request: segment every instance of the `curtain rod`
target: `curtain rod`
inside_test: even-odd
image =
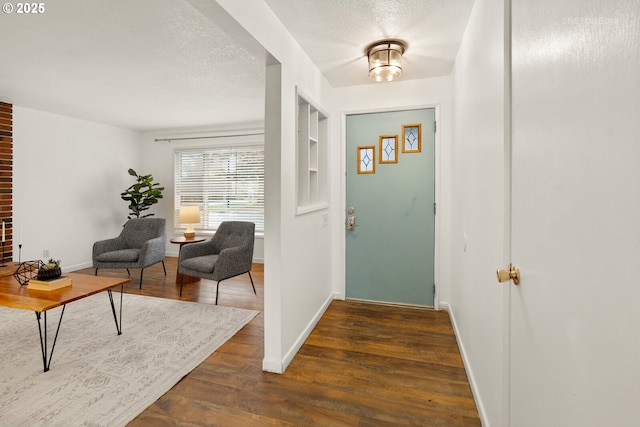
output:
[[[189,137],[163,138],[155,138],[155,142],[167,142],[187,140],[211,139],[240,137],[249,136],[264,135],[264,132],[258,132],[254,133],[237,134],[229,135],[221,135],[211,136]]]

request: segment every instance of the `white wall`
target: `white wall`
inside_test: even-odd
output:
[[[457,336],[484,427],[499,424],[502,411],[503,385],[503,328],[505,324],[503,309],[503,285],[497,283],[495,269],[507,266],[504,257],[505,190],[504,185],[505,156],[504,43],[503,0],[477,0],[475,4],[456,59],[454,74],[455,96],[453,150],[453,225],[449,239],[454,243],[451,264],[445,267],[452,272],[449,305]]]
[[[451,200],[451,179],[453,108],[453,81],[450,76],[437,78],[414,80],[401,80],[391,83],[335,88],[335,106],[332,116],[341,118],[332,121],[330,130],[331,140],[335,142],[332,146],[332,167],[330,175],[332,179],[332,205],[338,205],[341,209],[333,210],[331,222],[339,225],[333,229],[333,238],[340,250],[334,250],[332,264],[336,266],[333,279],[335,294],[344,299],[345,291],[345,184],[345,153],[346,147],[344,121],[345,115],[357,113],[377,111],[389,111],[429,107],[435,107],[438,126],[436,136],[436,201],[438,208],[436,218],[436,266],[435,270],[438,301],[448,301],[449,296],[451,240],[450,232],[452,209]],[[363,70],[367,71],[365,62]]]
[[[333,298],[332,273],[332,229],[342,226],[330,220],[328,226],[323,225],[322,215],[340,208],[332,203],[328,210],[296,216],[296,89],[297,85],[322,110],[333,111],[330,86],[302,49],[286,30],[263,0],[250,0],[239,2],[232,0],[217,0],[218,4],[271,54],[267,79],[270,88],[279,88],[279,93],[267,92],[265,131],[266,178],[265,199],[266,208],[265,253],[265,351],[263,367],[269,371],[282,373]],[[205,13],[217,13],[216,19],[220,19],[220,11],[213,11],[210,3],[190,0]],[[331,153],[329,163],[336,161]],[[331,116],[328,121],[340,120]],[[329,140],[330,145],[339,141]]]
[[[13,206],[14,214],[14,260],[18,261],[18,244],[22,243],[22,261],[43,259],[43,249],[49,249],[51,257],[62,260],[63,270],[67,271],[91,266],[92,246],[94,241],[116,236],[127,219],[127,203],[120,198],[120,193],[131,184],[131,178],[127,172],[128,168],[139,166],[141,135],[137,132],[21,107],[14,104],[13,122],[14,156]]]

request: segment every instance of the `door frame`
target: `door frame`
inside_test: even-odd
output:
[[[441,142],[439,129],[441,129],[440,104],[426,104],[396,107],[342,111],[340,115],[340,129],[341,141],[340,145],[341,179],[340,188],[341,192],[340,199],[341,216],[339,236],[339,262],[337,266],[337,278],[338,288],[334,298],[344,300],[346,297],[346,227],[345,223],[346,213],[346,180],[347,176],[346,153],[346,117],[352,115],[374,113],[382,113],[426,109],[434,109],[436,122],[434,164],[435,201],[437,208],[434,223],[434,281],[436,288],[434,295],[434,309],[439,311],[440,269],[440,238],[442,225],[440,220],[441,204],[441,173],[442,169],[441,158]]]

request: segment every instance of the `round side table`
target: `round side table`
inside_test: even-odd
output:
[[[196,243],[205,241],[206,239],[202,237],[186,238],[182,236],[170,239],[170,243],[180,245],[180,250],[183,245],[191,243]],[[185,284],[192,283],[196,282],[200,280],[199,278],[186,275],[184,275],[184,279],[183,283]],[[176,284],[180,284],[182,279],[183,275],[179,273],[179,266],[178,264],[176,275]]]

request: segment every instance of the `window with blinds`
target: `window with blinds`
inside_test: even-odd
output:
[[[262,146],[240,146],[236,147],[187,149],[175,151],[175,200],[174,225],[176,229],[185,228],[184,224],[178,224],[178,214],[182,205],[196,205],[200,207],[201,223],[192,225],[199,231],[215,231],[221,222],[234,220],[255,222],[256,231],[264,232],[264,150]]]

